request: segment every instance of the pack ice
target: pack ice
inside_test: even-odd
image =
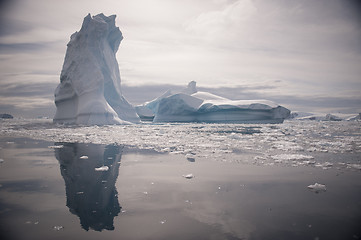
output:
[[[121,31],[115,25],[115,15],[107,17],[101,13],[92,17],[89,13],[84,19],[82,26],[79,32],[72,34],[68,44],[59,84],[55,91],[55,104],[57,108],[53,121],[59,123],[94,124],[120,124],[128,122],[139,122],[140,120],[134,108],[124,97],[121,92],[120,75],[117,61],[115,55],[123,37]]]
[[[196,82],[193,81],[188,84],[188,87],[179,93],[173,94],[169,90],[161,96],[151,101],[136,107],[138,113],[142,119],[150,119],[154,116],[153,122],[187,122],[232,123],[282,123],[290,114],[290,110],[271,101],[265,100],[232,100],[207,92],[198,91],[196,87]]]

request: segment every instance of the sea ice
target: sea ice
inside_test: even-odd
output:
[[[80,157],[78,158],[80,159],[88,159],[88,156],[84,155]]]
[[[303,120],[307,120],[326,121],[359,121],[361,118],[361,113],[355,114],[351,114],[331,113],[326,114],[322,113],[316,113],[296,112],[292,112],[289,117],[290,119]]]
[[[322,192],[326,191],[326,186],[322,184],[316,183],[315,184],[307,186],[310,190],[311,189],[316,192]]]
[[[54,145],[52,146],[48,146],[48,148],[53,149],[59,149],[65,147],[62,145]]]
[[[191,154],[186,154],[186,159],[191,162],[194,162],[195,160],[195,155]]]
[[[121,92],[119,67],[115,55],[123,37],[121,31],[115,25],[115,15],[107,17],[103,14],[99,14],[91,18],[90,14],[85,17],[80,31],[73,33],[67,46],[67,50],[60,78],[60,83],[55,91],[55,102],[57,109],[53,121],[56,123],[71,123],[91,125],[96,124],[100,125],[107,124],[123,124],[127,121],[134,122],[139,122],[140,120],[134,108],[124,97]]]
[[[361,164],[347,164],[347,167],[352,168],[359,170],[361,170]]]
[[[54,230],[59,231],[63,229],[65,227],[61,226],[54,226],[53,228]]]
[[[108,171],[109,169],[109,167],[107,166],[102,166],[98,168],[95,168],[95,171]]]
[[[182,175],[183,177],[187,179],[191,179],[195,177],[193,174],[185,174],[187,175]]]
[[[270,157],[275,160],[280,162],[285,161],[302,160],[309,160],[313,159],[313,157],[308,155],[296,154],[278,154],[280,155],[275,155]]]

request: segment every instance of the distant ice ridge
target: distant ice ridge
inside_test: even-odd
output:
[[[265,100],[232,100],[207,92],[201,92],[196,90],[196,82],[193,81],[188,84],[188,87],[179,93],[174,94],[169,90],[161,96],[149,102],[143,104],[136,107],[138,113],[142,119],[152,119],[154,116],[153,122],[195,122],[218,123],[282,123],[290,114],[291,111],[271,101]]]
[[[57,123],[71,123],[92,125],[93,124],[122,124],[128,122],[139,122],[140,120],[134,108],[124,97],[121,92],[120,75],[117,61],[115,55],[123,37],[121,31],[115,25],[115,14],[108,17],[100,13],[92,18],[90,14],[85,17],[80,31],[71,35],[71,39],[67,45],[67,50],[60,78],[60,83],[55,91],[55,102],[57,110],[53,121]]]
[[[297,112],[292,112],[289,118],[291,119],[300,120],[307,120],[326,121],[360,121],[361,119],[361,113],[356,114],[353,114],[331,113],[326,114],[324,113],[315,113]]]

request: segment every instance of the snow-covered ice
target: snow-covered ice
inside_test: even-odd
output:
[[[195,177],[193,174],[186,174],[181,176],[183,176],[183,177],[187,179],[191,179]]]
[[[115,15],[107,17],[103,14],[99,14],[93,17],[89,15],[85,17],[80,31],[73,33],[67,46],[67,50],[60,78],[60,83],[55,91],[55,102],[57,109],[56,113],[54,117],[54,122],[61,123],[94,124],[118,124],[127,123],[124,121],[139,122],[140,120],[134,108],[124,97],[121,92],[119,67],[115,55],[123,37],[121,31],[115,25]]]
[[[265,100],[232,100],[207,92],[199,92],[196,88],[195,82],[191,82],[186,89],[192,89],[190,90],[164,97],[158,100],[158,105],[154,112],[154,122],[200,122],[235,123],[280,123],[289,116],[290,112],[289,110],[271,101]]]
[[[107,166],[102,166],[98,168],[95,168],[95,171],[108,171],[109,169],[109,167]]]
[[[290,112],[289,110],[271,101],[265,100],[232,100],[207,92],[202,92],[197,90],[195,81],[191,81],[186,88],[179,92],[175,93],[169,90],[154,100],[147,102],[136,107],[137,112],[143,120],[153,120],[155,122],[189,122],[246,123],[280,123],[289,116]]]
[[[195,157],[198,161],[206,158],[218,161],[238,162],[262,165],[284,165],[318,167],[325,169],[335,168],[356,169],[361,163],[361,129],[359,121],[309,121],[287,120],[282,124],[226,124],[176,123],[146,123],[129,125],[77,126],[54,124],[49,120],[38,119],[34,120],[18,119],[11,121],[0,124],[0,135],[4,137],[24,137],[52,142],[71,142],[105,144],[111,144],[116,143],[130,148],[150,150],[162,153],[168,153],[182,156],[185,160],[189,157]],[[342,161],[345,165],[339,165]]]
[[[323,113],[305,112],[298,112],[296,111],[291,113],[289,118],[299,120],[307,120],[326,121],[357,121],[361,120],[361,113],[353,114],[332,113],[326,113],[328,114]]]
[[[317,183],[307,186],[308,188],[316,192],[322,192],[326,191],[326,185],[321,184]]]

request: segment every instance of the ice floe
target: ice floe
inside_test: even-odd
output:
[[[187,175],[183,175],[181,176],[187,179],[191,179],[195,177],[193,174],[185,174]]]
[[[95,171],[108,171],[109,169],[109,167],[107,166],[102,166],[98,168],[95,168]]]
[[[321,184],[318,183],[312,184],[306,187],[316,192],[325,192],[326,190],[326,185]]]

